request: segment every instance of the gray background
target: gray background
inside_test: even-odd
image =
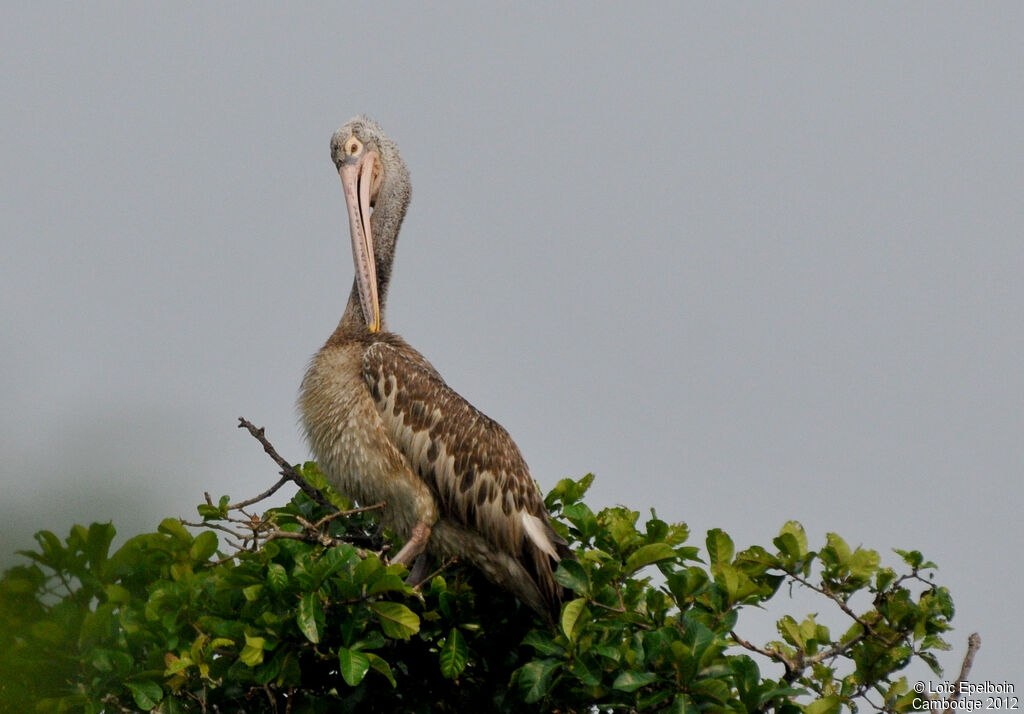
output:
[[[510,429],[545,489],[561,478],[596,471],[593,505],[621,504],[690,524],[699,543],[708,527],[723,527],[743,546],[769,542],[786,519],[802,520],[816,545],[830,529],[896,563],[891,547],[918,548],[937,563],[958,604],[954,651],[941,658],[953,677],[971,630],[984,637],[972,679],[1011,680],[1021,689],[1020,642],[1024,380],[1022,369],[1024,14],[1021,3],[921,3],[839,7],[818,3],[500,6],[343,6],[294,12],[242,3],[183,9],[171,5],[3,8],[0,18],[0,141],[3,260],[0,266],[0,461],[3,562],[39,528],[66,530],[72,520],[113,519],[122,534],[153,526],[165,515],[191,515],[204,490],[248,497],[275,479],[274,466],[234,423],[241,414],[262,425],[287,459],[306,459],[293,403],[305,364],[336,324],[351,283],[351,261],[340,184],[327,155],[331,131],[359,111],[377,118],[403,149],[415,185],[388,307],[389,324],[432,360],[453,387]],[[752,636],[768,639],[780,610],[767,613]]]

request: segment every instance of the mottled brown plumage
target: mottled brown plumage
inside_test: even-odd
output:
[[[332,136],[332,157],[341,174],[348,204],[356,275],[346,310],[337,329],[313,360],[303,382],[300,405],[309,442],[323,470],[340,491],[362,503],[388,501],[383,517],[386,525],[408,541],[394,558],[409,565],[424,551],[442,557],[456,556],[475,565],[492,581],[505,588],[537,612],[549,617],[557,613],[563,592],[552,576],[559,559],[572,556],[564,540],[553,530],[540,493],[519,450],[507,432],[452,390],[425,358],[396,335],[384,329],[383,312],[397,236],[410,196],[408,174],[395,146],[372,120],[359,116]]]

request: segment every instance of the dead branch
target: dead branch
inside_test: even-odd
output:
[[[459,561],[455,555],[445,560],[437,569],[426,576],[418,583],[412,587],[417,593],[425,583],[429,583],[432,579]]]
[[[266,438],[263,427],[258,428],[243,417],[239,417],[239,428],[246,428],[253,437],[259,441],[268,455],[281,467],[280,473],[284,480],[290,480],[300,488],[313,500],[332,511],[338,510],[326,499],[321,492],[311,485],[297,472],[293,466],[284,460]],[[244,501],[228,507],[229,509],[240,508],[260,500],[272,494],[282,485],[281,480],[264,494],[248,501]]]
[[[761,648],[746,640],[739,635],[734,631],[730,631],[730,635],[736,643],[748,650],[762,655],[783,665],[785,669],[784,680],[791,683],[797,679],[803,671],[806,665],[801,656],[798,661],[794,661],[783,653],[777,650],[770,648]]]
[[[283,485],[293,480],[287,475],[283,475],[274,485],[262,493],[252,498],[244,500],[228,506],[229,510],[241,509],[245,507],[266,499],[275,493]],[[207,500],[210,501],[208,493]]]
[[[960,688],[963,682],[967,681],[970,672],[973,665],[974,658],[981,644],[981,639],[978,633],[972,633],[968,639],[968,647],[964,657],[959,675],[953,686],[953,691],[946,701],[952,702],[960,697]]]
[[[376,536],[355,532],[336,538],[329,533],[330,522],[338,518],[385,508],[386,502],[343,510],[331,504],[322,492],[307,481],[293,466],[283,459],[266,437],[263,429],[240,417],[238,426],[248,430],[280,468],[281,478],[269,488],[256,496],[222,507],[216,506],[208,492],[204,493],[207,504],[218,508],[220,516],[200,523],[181,520],[187,526],[217,530],[228,536],[229,545],[237,551],[219,560],[214,564],[226,562],[237,556],[238,552],[254,551],[270,540],[281,539],[299,540],[331,548],[344,543],[354,545],[359,556],[363,557],[372,552],[381,557],[390,549],[388,544],[381,545]],[[303,529],[299,532],[283,531],[276,525],[274,514],[267,517],[245,511],[246,507],[262,501],[271,496],[288,482],[292,482],[317,503],[330,512],[314,523],[296,515],[295,519]]]

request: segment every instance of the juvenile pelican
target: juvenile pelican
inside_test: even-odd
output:
[[[332,160],[340,175],[346,203],[355,269],[353,286],[340,323],[313,359],[301,386],[300,407],[308,440],[323,471],[339,491],[365,505],[385,501],[383,524],[407,541],[392,560],[411,566],[422,553],[468,561],[535,611],[549,618],[558,613],[563,588],[552,577],[560,558],[573,557],[564,540],[553,529],[541,495],[520,452],[508,433],[451,389],[421,354],[385,327],[384,309],[398,233],[410,200],[410,178],[396,146],[374,121],[360,115],[335,132],[330,143]]]

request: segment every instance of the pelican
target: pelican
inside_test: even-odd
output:
[[[339,491],[363,504],[386,502],[382,523],[406,542],[392,559],[411,568],[410,578],[422,577],[427,555],[442,558],[457,557],[474,565],[491,581],[510,592],[536,612],[550,619],[558,613],[563,591],[552,575],[560,559],[573,557],[564,539],[553,529],[541,495],[520,452],[507,431],[452,390],[428,360],[385,326],[385,306],[397,237],[411,197],[409,174],[394,142],[369,118],[359,115],[332,135],[330,146],[332,160],[340,175],[346,204],[355,271],[350,297],[338,326],[312,360],[302,383],[299,405],[308,442],[326,476]]]

